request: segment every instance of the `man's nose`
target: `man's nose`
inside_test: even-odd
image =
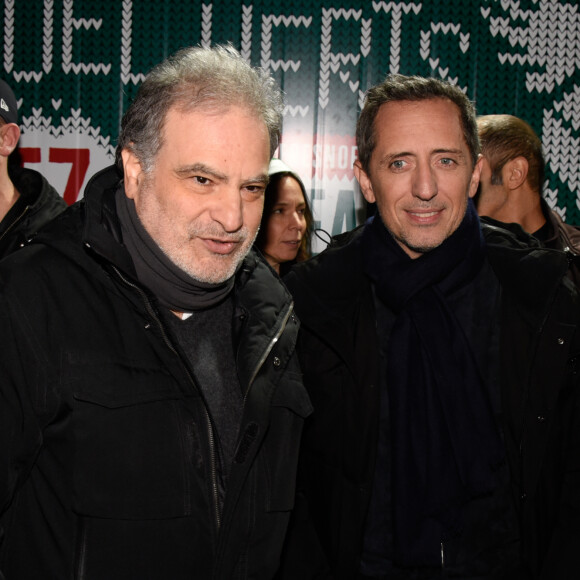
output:
[[[214,220],[220,223],[226,232],[234,232],[239,230],[243,225],[243,201],[240,191],[235,187],[223,187],[221,192],[215,197],[211,215]]]
[[[413,174],[412,192],[415,197],[424,200],[429,200],[437,195],[437,183],[433,168],[429,162],[423,162],[418,164]]]

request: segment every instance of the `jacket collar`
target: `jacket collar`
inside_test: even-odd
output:
[[[106,260],[119,268],[134,279],[136,275],[132,260],[128,252],[122,245],[121,229],[116,210],[115,197],[117,189],[123,185],[115,166],[111,166],[100,171],[92,177],[86,188],[84,196],[84,224],[82,236],[83,243]]]
[[[580,255],[580,228],[566,223],[562,219],[555,211],[550,208],[545,200],[542,198],[540,200],[542,211],[551,228],[552,234],[550,238],[545,244],[549,247],[557,248],[569,252],[575,256]]]

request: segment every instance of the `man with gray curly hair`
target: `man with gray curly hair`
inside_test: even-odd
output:
[[[81,201],[0,268],[0,341],[5,349],[0,364],[0,538],[0,571],[8,578],[72,578],[97,579],[158,578],[269,579],[275,575],[294,497],[297,456],[303,420],[312,411],[294,353],[298,325],[289,293],[252,245],[259,227],[270,158],[277,147],[281,123],[281,94],[268,74],[247,64],[233,47],[184,48],[151,71],[123,119],[115,165],[93,176]]]

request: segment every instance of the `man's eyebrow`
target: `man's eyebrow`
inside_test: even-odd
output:
[[[394,153],[389,153],[385,155],[380,159],[378,163],[379,167],[386,167],[395,159],[402,157],[414,156],[414,154],[406,151]]]
[[[433,151],[432,154],[441,154],[441,153],[445,154],[445,153],[457,155],[463,157],[465,157],[465,153],[462,149],[452,148],[441,148]]]
[[[269,182],[269,178],[268,174],[261,174],[257,176],[246,180],[245,179],[244,183],[260,183],[265,186],[267,186]]]
[[[220,181],[227,181],[227,176],[213,168],[203,163],[194,163],[194,164],[182,166],[175,169],[175,173],[181,177],[185,177],[197,173],[201,173],[212,177]]]
[[[174,170],[178,177],[186,177],[198,173],[209,176],[219,181],[228,182],[228,176],[225,174],[203,163],[196,163],[179,167]],[[262,174],[248,179],[243,183],[260,183],[265,186],[269,183],[269,178],[268,174]]]

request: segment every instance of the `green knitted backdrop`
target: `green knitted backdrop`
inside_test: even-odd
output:
[[[580,223],[579,191],[580,177],[580,11],[576,0],[507,0],[402,2],[329,0],[320,2],[302,0],[210,2],[167,0],[5,0],[2,18],[4,38],[3,76],[18,96],[23,133],[22,150],[25,163],[44,172],[70,203],[79,197],[89,175],[111,162],[121,117],[148,68],[176,50],[187,45],[231,42],[247,59],[270,70],[285,91],[286,105],[280,157],[302,174],[311,196],[318,226],[337,234],[362,220],[362,201],[351,172],[355,157],[354,128],[365,90],[391,72],[436,76],[453,80],[476,102],[478,113],[511,113],[526,119],[541,136],[548,163],[544,197],[571,223]]]

